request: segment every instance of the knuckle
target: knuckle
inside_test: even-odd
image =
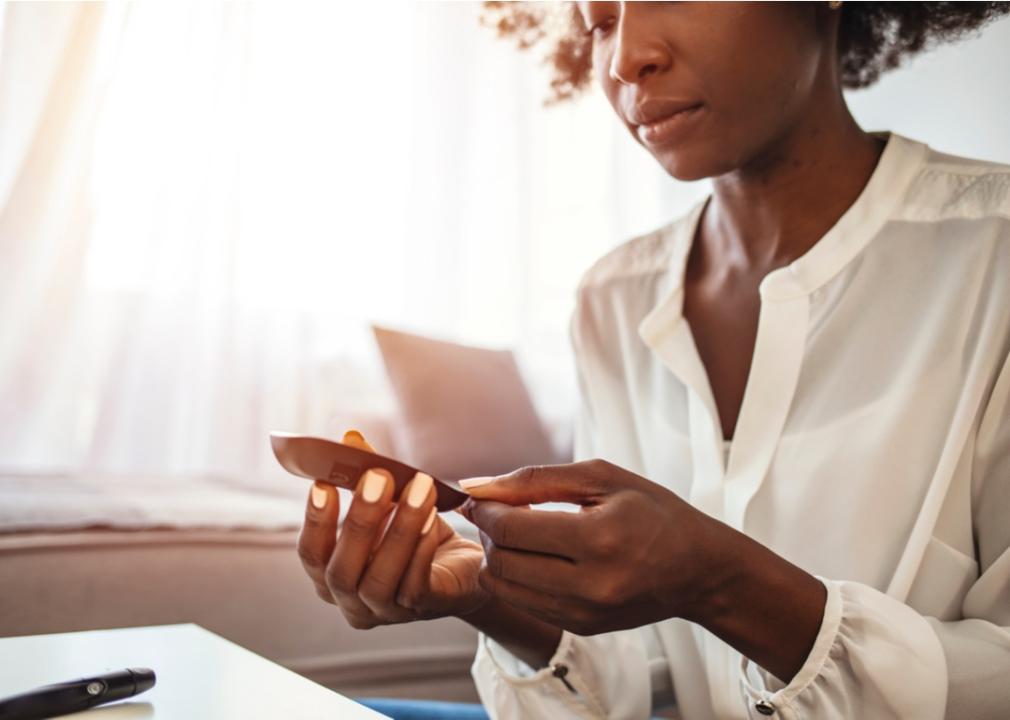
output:
[[[552,466],[539,464],[537,465],[531,465],[527,467],[528,479],[530,483],[535,484],[547,481],[552,474]]]
[[[377,625],[373,620],[354,613],[345,613],[344,614],[349,625],[353,628],[359,630],[368,630],[373,628]]]
[[[595,615],[584,609],[580,608],[572,611],[569,622],[572,630],[575,634],[586,636],[595,634],[597,632],[596,627]]]
[[[359,587],[358,596],[364,604],[374,611],[380,611],[388,606],[388,593],[382,585],[375,581],[367,581]]]
[[[623,543],[617,532],[609,528],[602,528],[592,535],[590,540],[594,553],[605,558],[613,558],[619,556],[622,549]]]
[[[317,514],[313,512],[307,512],[304,517],[302,528],[302,533],[304,534],[308,531],[317,531],[325,527],[327,523]]]
[[[623,601],[625,592],[623,584],[612,579],[595,582],[589,593],[591,601],[598,606],[613,606],[618,605]]]
[[[577,524],[569,530],[570,534],[566,540],[580,550],[587,549],[594,550],[593,542],[596,537],[596,525],[591,518],[586,518],[586,522],[581,522]]]
[[[552,594],[548,607],[551,614],[555,619],[555,624],[563,624],[564,619],[569,613],[569,603],[564,602],[561,597]]]
[[[324,588],[316,585],[315,590],[318,597],[325,602],[336,605],[336,602],[333,597],[331,593]]]
[[[561,608],[560,603],[554,602],[550,602],[537,609],[536,616],[554,626],[575,632],[574,623],[570,611]]]
[[[405,522],[406,519],[398,517],[387,530],[386,539],[392,543],[397,544],[405,544],[413,540],[419,534],[418,529]]]
[[[590,474],[594,476],[605,476],[611,473],[614,466],[608,461],[598,458],[594,458],[584,462],[585,470]]]
[[[566,629],[573,634],[581,636],[586,634],[581,623],[577,618],[571,617],[566,621],[565,626]]]
[[[414,610],[421,610],[424,606],[424,600],[421,593],[416,590],[409,590],[400,593],[397,597],[397,604],[404,608]]]
[[[374,531],[376,523],[374,518],[365,516],[360,513],[349,513],[342,524],[341,531],[344,536],[362,536],[371,535]]]
[[[503,512],[501,508],[489,508],[485,517],[485,521],[482,526],[482,530],[491,541],[496,545],[504,547],[509,547],[514,538],[514,529],[512,524],[509,519],[508,511]]]
[[[311,568],[319,568],[323,563],[323,559],[321,554],[318,549],[303,539],[299,541],[297,549],[298,556],[304,565]]]
[[[521,484],[533,484],[542,473],[542,467],[535,465],[527,465],[516,469],[513,474],[513,480]]]
[[[345,573],[340,565],[331,564],[327,569],[325,576],[326,586],[330,589],[331,593],[338,595],[342,594],[346,595],[353,594],[357,589],[354,581]]]

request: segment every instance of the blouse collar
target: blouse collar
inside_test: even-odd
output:
[[[892,133],[872,133],[886,140],[885,148],[867,184],[855,201],[821,239],[804,254],[785,267],[772,271],[760,283],[759,290],[763,302],[786,300],[811,293],[825,284],[844,268],[872,239],[903,200],[912,181],[923,165],[929,148],[924,144]],[[673,224],[671,262],[667,288],[661,300],[640,323],[639,332],[648,344],[663,327],[680,317],[683,303],[682,289],[687,259],[707,197],[692,208],[683,221]]]

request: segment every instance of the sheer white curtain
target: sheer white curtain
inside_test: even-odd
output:
[[[565,415],[574,397],[566,330],[573,290],[581,272],[610,246],[679,214],[705,190],[672,182],[631,139],[598,94],[565,106],[545,109],[546,75],[536,53],[521,55],[478,23],[480,5],[431,3],[205,3],[5,4],[0,33],[0,472],[9,477],[58,476],[154,483],[174,478],[222,478],[261,488],[279,475],[265,439],[271,428],[330,433],[333,416],[391,410],[392,402],[367,327],[378,322],[463,342],[515,348],[545,415]]]

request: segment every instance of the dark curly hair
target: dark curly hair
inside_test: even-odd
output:
[[[957,39],[979,29],[988,22],[1010,11],[1010,2],[851,2],[840,6],[839,63],[843,87],[851,89],[867,87],[877,81],[881,74],[900,65],[904,59],[940,43]],[[552,67],[551,94],[544,102],[549,104],[575,97],[590,85],[591,77],[591,38],[583,33],[581,20],[574,2],[564,4],[536,2],[490,2],[485,2],[481,22],[496,28],[500,37],[513,38],[521,49],[526,49],[547,38],[551,48],[543,61]]]

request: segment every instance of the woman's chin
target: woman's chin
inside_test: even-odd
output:
[[[720,176],[737,168],[733,151],[727,152],[725,148],[720,152],[704,143],[685,144],[677,147],[650,149],[651,154],[670,176],[679,181],[690,182]]]
[[[685,182],[691,182],[711,177],[719,173],[716,169],[714,163],[696,157],[692,157],[690,153],[671,151],[657,156],[657,160],[670,176],[677,180]]]

